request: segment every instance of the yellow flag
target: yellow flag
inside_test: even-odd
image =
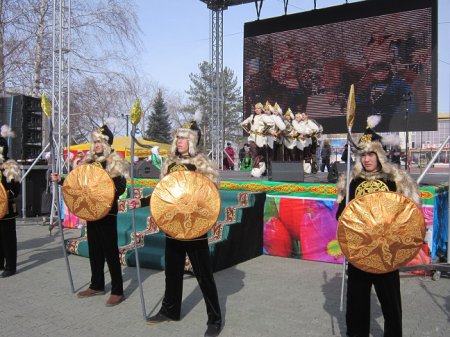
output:
[[[135,99],[137,100],[135,102],[130,113],[130,118],[132,125],[136,126],[139,122],[143,113],[142,110],[139,99]]]
[[[352,84],[350,88],[350,90],[347,103],[347,115],[346,113],[347,121],[347,127],[350,128],[353,126],[354,122],[356,105],[355,100],[355,95],[354,84]]]
[[[48,118],[51,116],[52,112],[52,108],[51,103],[45,94],[46,93],[43,93],[41,99],[41,106],[44,113]]]

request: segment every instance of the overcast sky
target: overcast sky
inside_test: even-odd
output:
[[[143,40],[145,49],[142,61],[142,71],[149,75],[150,79],[157,82],[162,86],[170,90],[183,93],[190,87],[189,73],[199,73],[198,65],[203,61],[210,61],[211,45],[210,39],[211,23],[211,12],[201,0],[136,0],[138,8],[139,22],[144,34]],[[243,68],[242,64],[243,56],[243,45],[244,23],[257,20],[255,4],[249,3],[230,7],[224,11],[223,29],[224,33],[223,50],[223,65],[233,70],[242,89]],[[450,112],[450,107],[450,0],[438,0],[438,112]],[[264,0],[261,12],[260,19],[264,19],[284,15],[284,5],[283,0]],[[297,13],[312,10],[314,6],[314,0],[289,0],[288,14]],[[346,0],[316,0],[317,9],[344,4]],[[358,2],[349,0],[349,3]]]

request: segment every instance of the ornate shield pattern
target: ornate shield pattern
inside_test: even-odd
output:
[[[80,218],[89,221],[93,221],[98,220],[107,215],[113,204],[115,193],[115,187],[113,181],[106,171],[102,168],[92,164],[84,164],[78,166],[70,172],[64,181],[62,192],[64,201],[71,212]]]
[[[167,234],[176,239],[185,240],[198,238],[208,232],[216,222],[221,209],[221,205],[220,194],[213,182],[207,177],[201,174],[190,171],[176,171],[166,176],[158,183],[153,192],[150,202],[151,213],[158,227]]]
[[[8,212],[8,196],[3,184],[0,183],[0,219],[2,219]]]
[[[372,273],[386,273],[400,268],[405,265],[417,255],[423,242],[425,234],[425,222],[421,210],[409,199],[399,193],[391,192],[377,192],[367,194],[353,200],[347,205],[339,219],[337,234],[341,249],[348,261],[360,269]]]

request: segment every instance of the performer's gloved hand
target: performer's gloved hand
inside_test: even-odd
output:
[[[130,199],[128,202],[128,207],[131,209],[137,208],[141,207],[141,203],[140,199],[134,198],[135,199]]]
[[[53,182],[55,182],[60,183],[61,181],[61,177],[58,173],[52,172],[50,176],[50,180]]]

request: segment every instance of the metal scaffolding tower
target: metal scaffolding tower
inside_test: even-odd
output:
[[[51,95],[52,107],[51,124],[49,140],[54,158],[52,158],[53,165],[52,170],[59,173],[68,173],[70,169],[70,159],[68,155],[64,160],[64,147],[69,148],[70,142],[70,64],[71,38],[71,0],[53,0],[53,9],[52,44],[53,48],[52,61],[52,91]],[[59,216],[56,200],[52,205],[51,217]],[[52,194],[56,196],[57,192]]]
[[[224,146],[223,131],[223,66],[223,7],[212,9],[212,20],[211,39],[212,43],[211,54],[211,73],[213,78],[211,92],[211,138],[212,159],[216,161],[219,168],[223,161],[223,150]]]
[[[205,3],[212,13],[211,20],[211,72],[212,76],[211,99],[210,133],[211,151],[212,160],[216,161],[218,167],[221,167],[223,160],[224,138],[223,117],[224,113],[223,109],[224,105],[223,88],[223,12],[228,6],[239,5],[247,3],[254,2],[257,10],[258,19],[261,10],[262,0],[200,0]]]

